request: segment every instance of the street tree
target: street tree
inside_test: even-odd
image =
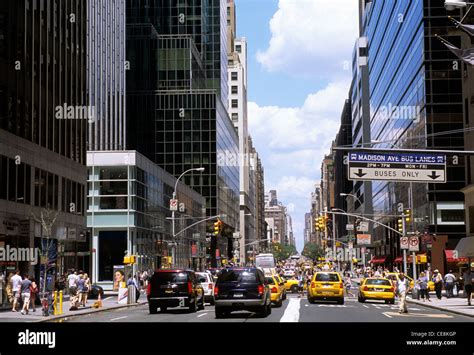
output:
[[[302,255],[307,257],[313,260],[314,261],[321,257],[323,257],[325,254],[324,250],[317,244],[315,243],[306,243],[302,252]]]

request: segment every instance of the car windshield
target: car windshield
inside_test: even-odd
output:
[[[170,272],[156,272],[154,276],[155,280],[160,284],[169,283],[167,282],[174,283],[183,282],[187,282],[187,275],[186,273]]]
[[[333,273],[318,273],[316,276],[316,281],[337,282],[339,281],[339,277],[337,274]]]
[[[391,286],[390,282],[389,280],[379,279],[368,279],[366,282],[367,285],[378,285]]]
[[[220,274],[218,280],[218,282],[256,282],[257,280],[256,273],[254,272],[243,270],[223,270]]]

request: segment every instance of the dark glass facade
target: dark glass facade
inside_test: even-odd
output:
[[[429,135],[463,128],[462,63],[458,70],[454,64],[457,58],[433,35],[438,34],[459,46],[460,38],[448,32],[452,26],[442,0],[376,1],[367,5],[363,20],[365,33],[368,40],[368,54],[370,102],[371,139],[378,142],[387,142],[376,146],[388,148],[392,147],[464,150],[463,133],[435,136]],[[425,231],[449,237],[449,246],[454,247],[459,239],[464,235],[465,227],[462,220],[457,220],[452,223],[442,217],[446,212],[462,209],[464,198],[460,190],[466,185],[464,160],[460,158],[458,165],[452,165],[452,159],[448,159],[447,184],[435,184],[413,183],[413,202],[415,222],[408,225],[408,230]],[[375,213],[395,214],[398,202],[402,202],[406,208],[410,208],[409,183],[373,182],[373,204]],[[400,255],[397,236],[377,226],[374,231],[376,244],[376,255]],[[396,221],[385,217],[385,222],[396,228]]]

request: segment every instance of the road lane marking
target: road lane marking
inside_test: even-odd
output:
[[[448,319],[453,318],[453,316],[445,314],[431,314],[411,313],[407,313],[389,312],[385,312],[382,314],[387,315],[403,317],[411,317],[430,318],[439,318]]]
[[[283,316],[280,320],[280,322],[297,322],[299,321],[300,313],[300,303],[301,299],[299,298],[291,298]]]
[[[112,296],[108,297],[102,300],[105,301],[114,297],[115,296]]]
[[[121,316],[123,317],[114,318],[109,321],[114,321],[127,318],[129,316]]]
[[[382,314],[387,317],[389,318],[393,318],[391,315],[387,314],[389,312],[383,312]]]
[[[197,316],[199,318],[204,316],[208,314],[209,313],[203,313]]]
[[[362,305],[363,307],[368,308],[370,308],[366,305]]]

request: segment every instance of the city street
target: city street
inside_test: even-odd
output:
[[[378,301],[368,301],[364,304],[360,303],[353,297],[346,297],[345,305],[337,305],[332,302],[323,302],[310,304],[306,298],[300,298],[296,295],[289,295],[281,308],[272,307],[272,314],[265,318],[258,318],[254,313],[244,312],[234,312],[227,318],[215,320],[214,307],[207,304],[205,309],[192,314],[186,309],[170,308],[167,312],[154,315],[149,314],[147,305],[140,306],[130,309],[126,308],[98,314],[80,316],[62,320],[60,322],[81,322],[85,323],[96,322],[472,322],[472,318],[440,311],[417,305],[409,305],[409,314],[398,314],[398,305],[387,305]]]

